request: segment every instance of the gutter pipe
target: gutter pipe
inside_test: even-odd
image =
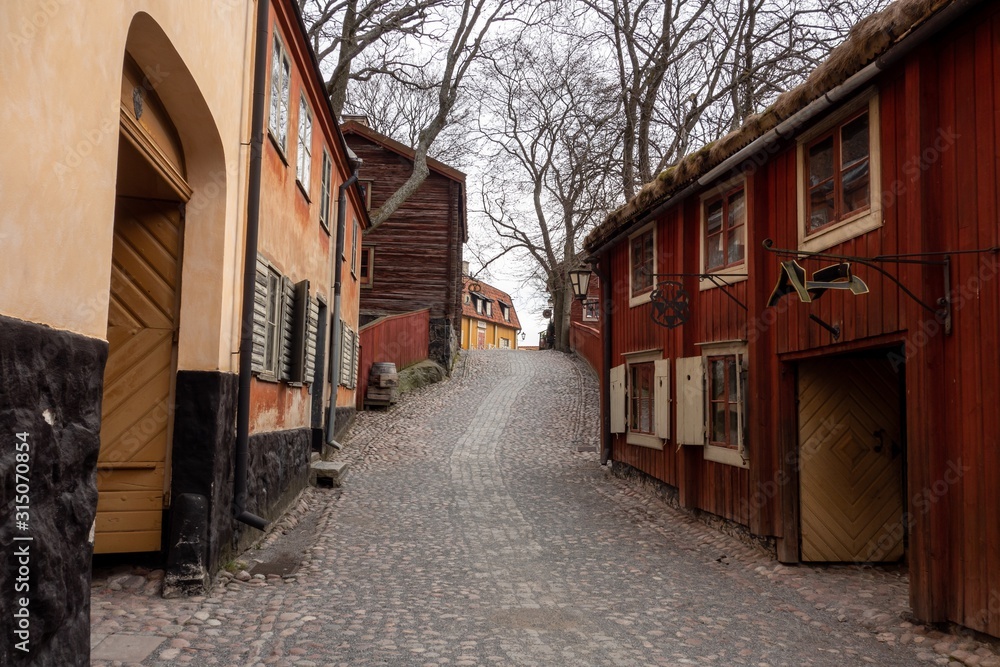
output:
[[[268,0],[257,0],[256,33],[252,111],[252,130],[244,264],[239,363],[239,381],[237,413],[233,514],[237,521],[265,531],[268,521],[246,510],[250,397],[252,369],[253,320],[259,224],[265,93],[267,68],[266,63],[268,40]]]
[[[914,50],[983,0],[957,0],[952,4],[940,11],[868,65],[838,86],[824,94],[731,156],[684,188],[618,231],[590,254],[594,256],[602,253],[621,239],[667,210],[677,203],[708,186],[719,177],[758,156],[764,160],[778,151],[782,142],[794,138],[800,126],[839,104],[870,82],[882,71],[896,64]]]
[[[336,401],[339,384],[341,355],[337,353],[340,348],[340,319],[344,241],[346,226],[346,192],[358,179],[358,170],[362,163],[358,158],[353,164],[354,170],[350,178],[339,186],[338,201],[337,232],[334,263],[334,290],[332,323],[333,332],[331,344],[331,374],[332,390],[326,425],[326,443],[340,450],[340,445],[335,440]]]
[[[602,465],[606,465],[611,461],[612,453],[612,435],[610,429],[610,373],[612,358],[612,339],[611,334],[613,318],[613,291],[607,286],[611,286],[611,273],[609,257],[605,256],[604,260],[599,263],[600,286],[603,298],[601,308],[602,370],[600,392],[601,408],[601,453],[600,460]]]

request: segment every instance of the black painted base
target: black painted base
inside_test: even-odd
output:
[[[229,373],[202,371],[178,371],[176,385],[176,406],[173,437],[171,494],[176,499],[187,493],[202,496],[207,500],[205,522],[207,529],[204,560],[200,565],[205,571],[204,586],[208,586],[213,575],[232,552],[233,453],[235,440],[235,415],[239,376]],[[177,521],[191,523],[191,516],[175,516],[174,507],[170,511],[168,535],[182,544],[167,543],[168,570],[165,591],[169,593],[177,580],[187,581],[184,592],[191,590],[192,564],[174,552],[188,539],[173,524]]]
[[[107,342],[0,316],[0,559],[0,665],[89,665],[90,629],[91,534],[97,506],[96,466],[100,443],[100,416]]]
[[[445,368],[449,376],[459,348],[459,343],[457,333],[450,320],[437,318],[430,320],[429,357]]]
[[[250,435],[249,439],[248,484],[248,493],[246,510],[269,521],[277,520],[289,507],[308,483],[308,475],[312,433],[310,427]],[[234,523],[233,548],[235,553],[240,553],[254,544],[263,535],[260,531],[240,523]]]

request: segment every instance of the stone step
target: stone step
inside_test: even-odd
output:
[[[340,487],[347,474],[349,467],[347,461],[327,461],[319,460],[311,463],[310,468],[310,483],[313,486],[324,487]]]

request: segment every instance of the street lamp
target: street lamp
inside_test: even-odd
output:
[[[575,298],[582,302],[586,300],[587,296],[591,271],[588,269],[576,269],[569,272],[569,277]]]

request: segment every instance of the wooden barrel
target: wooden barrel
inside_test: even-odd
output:
[[[372,365],[369,377],[377,382],[379,376],[386,374],[396,374],[397,370],[395,364],[392,362],[374,362]]]

